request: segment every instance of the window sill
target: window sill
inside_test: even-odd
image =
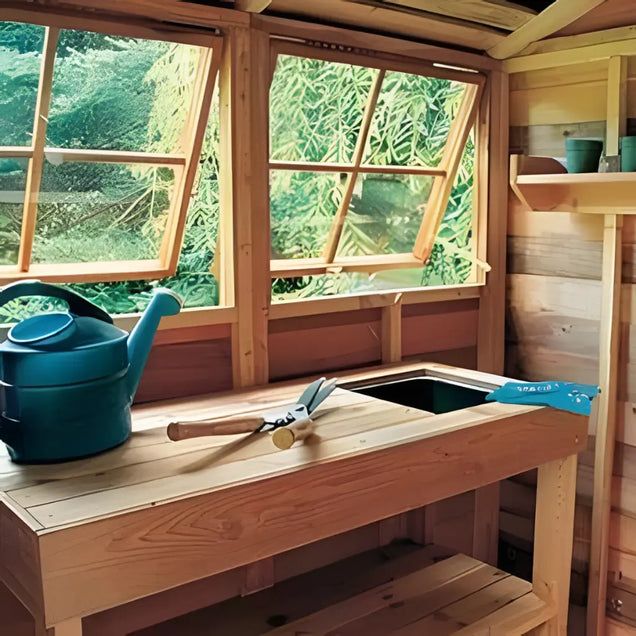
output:
[[[390,291],[374,292],[365,292],[354,295],[347,295],[273,302],[271,307],[269,316],[271,320],[357,310],[390,306],[401,300],[402,304],[411,304],[441,302],[474,298],[480,298],[483,283],[470,283],[462,285],[409,289],[399,289]]]

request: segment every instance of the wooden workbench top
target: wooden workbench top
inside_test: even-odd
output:
[[[533,411],[534,407],[503,405],[493,403],[470,409],[458,416],[457,412],[435,416],[419,410],[379,400],[339,388],[315,413],[316,434],[313,438],[286,451],[276,449],[267,434],[208,437],[172,443],[166,436],[166,424],[175,419],[187,420],[266,411],[277,406],[293,403],[307,382],[301,381],[236,393],[157,403],[136,407],[133,416],[133,432],[128,442],[112,451],[84,460],[48,465],[16,465],[4,456],[0,465],[0,491],[22,510],[23,516],[36,532],[150,506],[247,482],[259,480],[350,455],[370,452],[475,425],[490,419]],[[346,377],[347,383],[374,376],[374,372],[359,372]],[[483,381],[496,383],[500,379],[462,371]],[[423,364],[400,368],[403,373],[423,369]],[[429,370],[457,372],[439,365],[426,365]]]
[[[190,419],[254,412],[294,402],[307,380],[229,394],[146,405],[134,409],[134,431],[129,441],[117,449],[89,459],[56,465],[20,466],[3,457],[0,466],[0,575],[35,615],[45,615],[47,626],[77,615],[85,615],[262,559],[495,481],[583,450],[586,443],[587,418],[544,408],[490,403],[438,416],[339,389],[316,411],[316,437],[283,452],[275,448],[267,434],[229,438],[202,438],[175,443],[166,439],[166,426],[173,418]],[[389,375],[401,377],[426,373],[492,388],[504,379],[438,365],[417,364],[347,374],[345,385]]]

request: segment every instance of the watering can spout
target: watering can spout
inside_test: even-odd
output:
[[[148,306],[128,338],[128,357],[129,361],[128,380],[128,387],[131,398],[135,396],[150,351],[155,333],[162,317],[179,314],[182,306],[182,299],[172,291],[163,288],[159,288],[155,290]]]

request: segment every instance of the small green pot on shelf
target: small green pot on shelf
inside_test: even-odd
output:
[[[569,173],[587,173],[598,172],[600,158],[602,153],[603,145],[602,140],[570,138],[565,141],[566,151],[567,168]]]
[[[624,172],[636,172],[636,136],[629,136],[627,137],[623,137],[621,141],[621,170]]]

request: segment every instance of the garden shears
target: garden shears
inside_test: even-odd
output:
[[[243,434],[250,434],[262,432],[273,432],[273,441],[276,446],[283,449],[289,448],[296,441],[302,440],[311,434],[311,415],[315,410],[337,387],[337,379],[328,380],[322,377],[308,385],[293,405],[286,406],[258,415],[245,415],[192,421],[174,422],[170,423],[167,430],[168,437],[173,441],[209,436]]]

